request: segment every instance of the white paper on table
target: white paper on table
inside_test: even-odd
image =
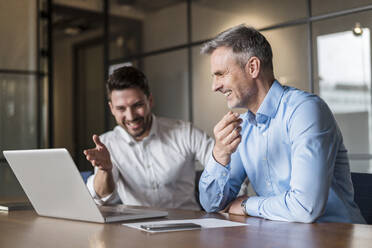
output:
[[[193,223],[198,224],[202,226],[202,229],[209,228],[227,227],[242,226],[246,226],[249,224],[243,223],[230,221],[213,218],[205,218],[203,219],[192,219],[176,220],[158,221],[142,222],[132,223],[122,224],[122,225],[148,232],[153,233],[166,232],[175,231],[196,230],[194,229],[188,229],[190,228],[181,229],[155,230],[157,231],[141,229],[140,225],[157,224],[168,224],[189,223]]]

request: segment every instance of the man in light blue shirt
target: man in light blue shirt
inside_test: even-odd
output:
[[[247,112],[241,115],[231,112],[227,113],[215,127],[214,132],[216,141],[211,158],[202,175],[199,184],[201,204],[209,213],[227,209],[229,213],[261,217],[266,219],[309,223],[314,222],[338,222],[365,223],[358,207],[353,200],[354,196],[347,153],[340,130],[327,104],[317,96],[291,87],[283,86],[274,78],[272,62],[272,51],[270,45],[262,34],[252,28],[241,25],[225,31],[204,45],[202,53],[211,55],[211,68],[213,79],[213,90],[223,93],[226,97],[229,108],[247,108]],[[258,196],[236,198],[241,185],[247,176]]]

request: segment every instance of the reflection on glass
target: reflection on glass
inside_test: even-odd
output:
[[[185,0],[169,1],[160,0],[144,1],[124,1],[110,0],[110,33],[113,33],[113,27],[120,28],[125,31],[121,33],[124,40],[124,45],[130,50],[145,52],[162,49],[168,47],[184,44],[187,42],[187,5]],[[110,53],[110,59],[114,59],[118,58],[115,53]],[[127,18],[119,22],[113,21],[118,18]]]
[[[109,23],[109,60],[114,60],[123,58],[128,57],[141,52],[142,36],[142,21],[132,18],[130,18],[122,14],[120,15],[115,15],[111,13]],[[115,5],[110,7],[115,9]]]
[[[317,36],[316,40],[317,44],[319,91],[320,96],[327,102],[339,124],[344,136],[346,146],[350,153],[365,154],[371,154],[372,131],[371,92],[371,73],[370,40],[370,32],[369,28],[362,28],[362,34],[356,35],[352,30]],[[360,172],[371,172],[372,167],[368,165],[368,161],[352,161],[352,170]]]
[[[0,150],[11,149],[36,148],[37,144],[37,121],[36,82],[35,77],[31,76],[7,75],[0,75]]]

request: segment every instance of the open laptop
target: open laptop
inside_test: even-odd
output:
[[[70,155],[66,149],[37,149],[33,150],[22,150],[4,151],[5,157],[18,180],[38,215],[43,216],[62,218],[102,223],[146,218],[163,217],[169,214],[164,211],[156,211],[140,209],[130,209],[122,205],[116,207],[104,206],[97,206],[83,181],[77,168]]]

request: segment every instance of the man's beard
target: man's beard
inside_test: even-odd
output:
[[[144,117],[137,118],[131,122],[135,122],[140,121],[142,122],[142,126],[139,131],[135,132],[131,129],[127,123],[122,123],[122,127],[123,125],[127,131],[132,137],[136,138],[140,137],[147,131],[151,128],[152,118],[152,117],[150,114],[148,117],[144,118]]]

